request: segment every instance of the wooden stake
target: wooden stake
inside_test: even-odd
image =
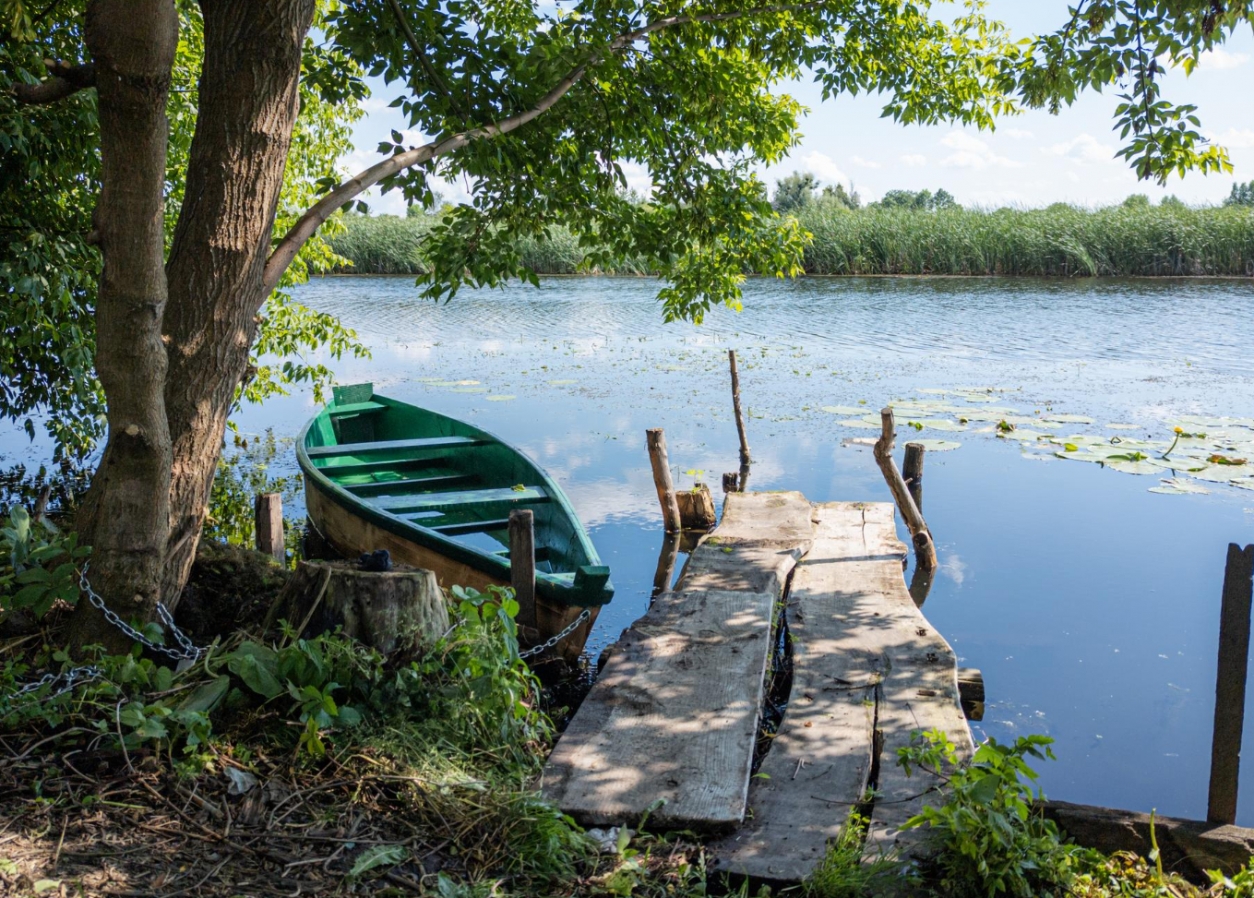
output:
[[[664,527],[667,532],[678,532],[681,528],[681,520],[670,469],[664,433],[662,428],[646,430],[647,443],[655,484],[663,515]]]
[[[747,439],[745,421],[741,406],[739,381],[735,349],[728,350],[732,392],[733,406],[740,444],[740,460],[742,467],[747,466],[751,463],[751,457]]]
[[[1221,606],[1217,680],[1207,818],[1208,822],[1230,826],[1236,821],[1240,756],[1242,739],[1251,624],[1251,607],[1254,590],[1254,544],[1242,549],[1235,543],[1228,547]]]
[[[255,531],[256,547],[258,551],[272,557],[281,564],[285,564],[286,556],[281,495],[277,493],[265,493],[257,496],[255,500]]]
[[[739,477],[738,472],[725,472],[722,476],[722,482],[724,493],[739,492]]]
[[[520,607],[516,619],[520,626],[536,627],[534,523],[534,512],[529,509],[515,509],[510,512],[508,529],[511,584]]]
[[[925,448],[922,444],[915,442],[905,444],[905,454],[902,472],[903,477],[916,506],[922,512],[922,484]]]
[[[934,544],[925,522],[908,489],[904,480],[892,457],[895,435],[895,421],[892,409],[887,407],[881,410],[882,433],[874,448],[874,455],[912,537],[919,567],[930,571],[938,567]]]

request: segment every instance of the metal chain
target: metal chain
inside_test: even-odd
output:
[[[159,645],[149,640],[141,633],[122,620],[119,616],[106,606],[104,600],[91,586],[87,576],[88,567],[85,563],[80,578],[80,587],[87,596],[91,604],[113,625],[128,637],[151,650],[161,653],[174,660],[179,661],[196,662],[205,650],[194,645],[176,625],[171,614],[165,606],[158,601],[156,609],[164,630],[176,640],[178,647]]]
[[[573,622],[560,632],[539,645],[520,653],[519,657],[524,660],[540,654],[554,647],[570,635],[583,623],[588,620],[591,614],[590,610],[585,608]]]
[[[38,680],[26,684],[4,698],[10,703],[24,696],[64,679],[64,684],[60,689],[45,696],[44,700],[52,699],[72,690],[78,683],[93,680],[103,676],[101,669],[93,665],[73,668],[67,671],[46,674]]]

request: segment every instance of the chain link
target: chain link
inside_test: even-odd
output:
[[[164,630],[174,638],[179,647],[166,646],[153,643],[140,632],[125,622],[114,612],[106,606],[104,600],[91,586],[87,576],[89,566],[85,563],[80,578],[80,587],[87,596],[91,604],[100,611],[106,620],[131,639],[150,649],[177,661],[196,662],[205,650],[194,645],[176,625],[171,614],[163,604],[158,601],[156,609]]]
[[[93,665],[72,668],[67,671],[46,674],[38,680],[26,684],[6,697],[8,702],[13,702],[44,687],[55,683],[59,680],[64,680],[64,684],[60,689],[45,696],[44,700],[52,699],[72,690],[79,683],[97,679],[103,676],[103,672],[97,667]]]
[[[585,608],[573,622],[560,632],[539,645],[520,653],[519,657],[524,660],[540,654],[554,647],[574,632],[579,626],[590,618],[591,614],[590,610]]]

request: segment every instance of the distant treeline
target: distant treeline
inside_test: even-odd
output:
[[[818,275],[1175,276],[1240,276],[1254,274],[1254,207],[1238,204],[1193,209],[1175,201],[1153,206],[1137,197],[1120,206],[1092,210],[1059,204],[1042,209],[967,209],[951,204],[926,206],[877,204],[856,209],[830,193],[788,210],[814,238],[805,255],[805,271]],[[349,216],[346,233],[331,240],[336,251],[354,262],[350,272],[412,274],[422,271],[419,246],[434,219],[423,215],[409,218]],[[549,242],[524,241],[520,247],[523,258],[539,274],[579,274],[583,254],[572,236],[558,229]],[[626,265],[610,274],[647,274],[643,266]]]

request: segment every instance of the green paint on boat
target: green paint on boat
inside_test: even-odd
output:
[[[334,388],[333,400],[306,425],[297,443],[298,460],[309,489],[315,489],[350,514],[438,554],[474,568],[498,580],[509,582],[508,519],[511,510],[526,507],[534,512],[537,593],[553,601],[570,606],[599,606],[609,602],[614,592],[608,573],[561,488],[522,452],[489,433],[457,419],[375,394],[371,383]]]

